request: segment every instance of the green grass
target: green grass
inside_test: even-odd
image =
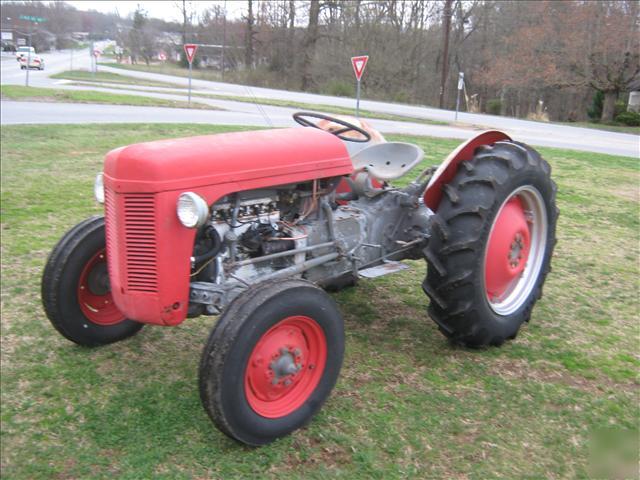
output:
[[[558,244],[544,296],[516,340],[497,348],[475,351],[450,346],[425,314],[427,300],[420,288],[425,269],[423,261],[408,262],[413,269],[367,282],[334,295],[346,320],[346,358],[334,394],[308,427],[261,449],[241,447],[213,428],[199,402],[196,379],[199,355],[215,318],[190,319],[178,328],[147,327],[128,341],[97,349],[78,348],[58,335],[47,321],[39,301],[40,276],[49,251],[64,232],[79,221],[102,211],[93,203],[92,182],[108,149],[139,141],[233,130],[229,128],[203,125],[62,125],[58,126],[3,126],[1,133],[2,320],[1,325],[1,462],[3,478],[307,478],[574,478],[587,476],[591,434],[602,428],[635,430],[639,421],[639,264],[640,235],[638,190],[640,171],[637,159],[553,149],[539,149],[550,162],[559,188]],[[438,163],[458,142],[453,140],[392,136],[394,140],[416,142],[426,150],[427,163]],[[637,459],[628,477],[637,476]]]
[[[106,62],[100,64],[105,66],[127,70],[148,72],[183,77],[189,77],[189,72],[188,68],[183,68],[176,64],[171,62],[161,63],[153,63],[149,65],[143,64],[123,64],[115,62]],[[192,71],[192,78],[213,81],[220,81],[221,79],[219,72],[206,69],[200,69],[194,68]]]
[[[640,127],[636,127],[623,125],[619,124],[605,124],[594,122],[562,122],[563,125],[579,127],[584,128],[589,128],[601,130],[610,131],[620,133],[628,133],[638,135],[640,135]]]
[[[51,75],[50,78],[59,79],[64,79],[76,81],[95,82],[106,82],[120,84],[144,86],[165,87],[179,87],[180,85],[173,83],[141,79],[109,72],[101,71],[94,73],[84,70],[71,70]]]
[[[196,102],[192,102],[190,107],[187,102],[127,94],[118,94],[98,91],[43,88],[8,85],[3,85],[1,89],[1,98],[5,100],[30,101],[104,104],[183,108],[206,109],[216,110],[219,108]]]

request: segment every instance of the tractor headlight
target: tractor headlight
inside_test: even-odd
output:
[[[99,173],[96,177],[94,184],[94,195],[97,202],[104,204],[105,200],[103,174]]]
[[[180,221],[185,227],[192,228],[197,228],[203,225],[207,221],[209,214],[209,208],[205,200],[198,195],[192,192],[185,192],[179,196],[177,204],[177,215]]]

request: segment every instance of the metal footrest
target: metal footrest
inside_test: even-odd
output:
[[[397,261],[384,261],[384,263],[380,265],[364,269],[358,271],[359,277],[370,278],[375,278],[383,276],[389,274],[398,272],[410,268],[410,266]]]

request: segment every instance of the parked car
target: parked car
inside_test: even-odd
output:
[[[26,58],[29,54],[29,50],[31,54],[31,56],[35,56],[36,54],[34,47],[22,46],[16,50],[16,60],[19,61],[24,57]]]
[[[27,62],[29,61],[29,68],[34,68],[40,70],[44,70],[45,66],[44,61],[42,57],[34,54],[29,57],[29,60],[27,56],[23,56],[23,57],[19,59],[21,69],[27,69]]]

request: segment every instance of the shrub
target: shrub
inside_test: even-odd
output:
[[[398,91],[394,93],[392,98],[393,102],[402,103],[410,103],[411,101],[411,96],[408,92],[401,90]]]
[[[640,126],[640,113],[628,111],[621,113],[615,117],[615,121],[622,124],[629,126]]]
[[[491,99],[487,101],[486,107],[487,113],[495,115],[500,115],[500,114],[502,107],[502,103],[500,99]]]
[[[603,106],[604,98],[604,93],[598,89],[594,95],[592,104],[591,108],[588,109],[587,113],[590,119],[594,121],[599,121],[602,115]],[[626,111],[627,105],[623,100],[618,100],[615,102],[614,113],[614,117],[616,117],[622,113]]]
[[[592,106],[588,109],[587,113],[590,119],[596,121],[600,120],[602,113],[604,98],[604,93],[598,89],[594,95],[592,103]]]
[[[622,100],[618,100],[615,102],[614,113],[614,118],[623,113],[627,111],[627,103]]]
[[[322,89],[327,95],[346,97],[355,97],[355,88],[352,84],[337,80],[332,80],[325,85]]]

